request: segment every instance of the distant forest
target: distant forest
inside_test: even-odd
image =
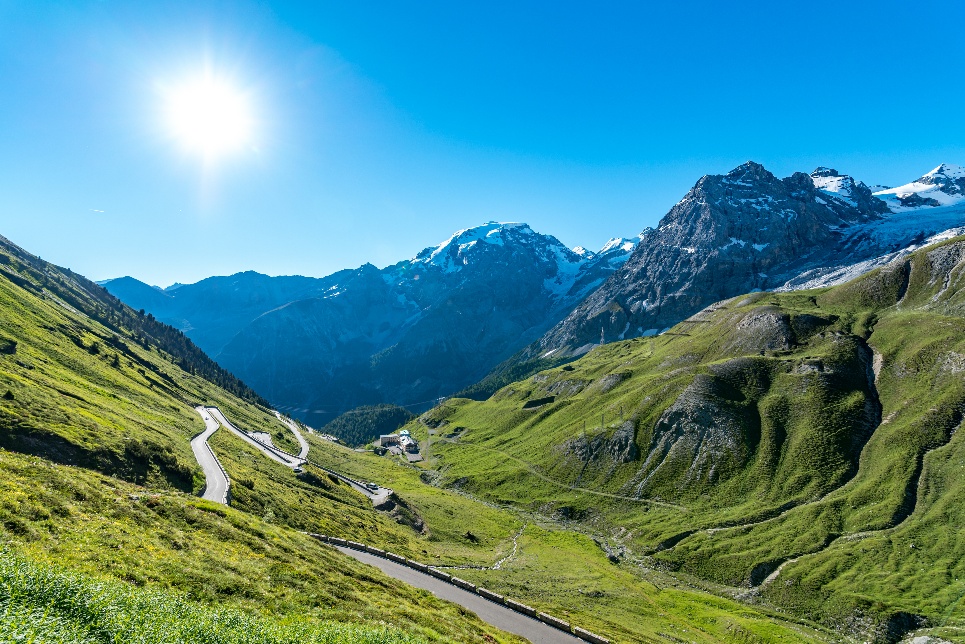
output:
[[[323,427],[320,431],[333,435],[349,445],[354,446],[359,446],[367,444],[384,434],[392,433],[416,416],[402,407],[389,404],[382,404],[374,406],[364,406],[345,412]]]

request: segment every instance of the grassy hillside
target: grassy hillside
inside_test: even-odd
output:
[[[218,405],[241,428],[275,432],[285,427],[268,412],[173,364],[164,348],[132,341],[135,334],[122,325],[106,326],[39,285],[0,278],[0,537],[6,549],[0,555],[0,573],[9,576],[2,595],[3,632],[44,641],[136,641],[135,632],[163,640],[169,633],[191,633],[191,641],[261,642],[316,641],[402,641],[518,642],[460,609],[391,579],[311,539],[299,531],[325,532],[380,545],[412,557],[444,565],[491,566],[500,559],[513,577],[491,583],[535,605],[611,635],[618,641],[651,641],[685,628],[700,642],[721,641],[732,630],[760,640],[776,633],[789,641],[823,641],[819,632],[682,587],[667,593],[618,573],[589,539],[557,525],[432,485],[419,470],[312,438],[312,459],[366,480],[376,480],[398,490],[390,508],[376,512],[369,501],[310,465],[300,477],[260,455],[228,432],[218,431],[209,441],[232,478],[232,507],[226,508],[196,498],[204,482],[190,450],[189,439],[204,428],[192,406],[198,402]],[[593,584],[590,595],[568,589],[560,596],[559,575],[578,572]],[[7,255],[5,274],[31,280],[16,256]],[[86,288],[48,265],[46,281],[62,280],[61,288]],[[568,558],[560,561],[558,545],[566,543]],[[659,584],[672,587],[675,580],[660,576]],[[470,570],[464,576],[487,574]]]
[[[381,627],[385,641],[519,641],[486,625],[459,608],[397,582],[314,541],[298,530],[327,532],[406,545],[417,533],[374,509],[364,497],[310,469],[300,477],[257,454],[228,432],[218,432],[210,442],[232,478],[233,508],[213,505],[195,498],[204,483],[188,442],[205,427],[192,407],[199,402],[219,405],[240,427],[274,432],[285,427],[267,410],[222,389],[217,375],[205,379],[200,368],[181,369],[167,349],[164,331],[148,340],[122,322],[139,315],[127,309],[101,311],[96,319],[79,308],[99,299],[87,291],[98,288],[24,254],[0,249],[0,513],[0,537],[14,563],[42,579],[72,579],[83,588],[110,578],[129,586],[110,585],[106,593],[124,607],[153,603],[161,592],[154,628],[164,624],[165,611],[185,600],[186,624],[220,619],[213,610],[227,609],[226,616],[252,614],[252,632],[276,634],[199,641],[292,641],[303,634],[318,633],[318,641],[326,641],[330,621],[356,625],[345,631],[358,641],[379,641]],[[51,588],[38,581],[41,587],[3,600],[29,627],[43,629],[49,616],[51,639],[114,638],[113,631],[99,631],[97,615],[60,606],[38,622],[32,617]]]
[[[459,488],[486,500],[552,516],[568,525],[608,538],[626,567],[665,570],[721,593],[825,623],[843,633],[889,641],[920,625],[948,637],[960,638],[965,630],[963,525],[965,448],[959,427],[965,411],[965,297],[961,286],[965,241],[957,239],[921,251],[903,261],[836,288],[808,292],[751,294],[709,308],[660,336],[604,345],[578,361],[503,387],[487,401],[452,399],[409,425],[414,434],[432,441],[429,465],[441,485]]]
[[[365,480],[374,480],[391,487],[424,522],[424,532],[409,547],[414,548],[411,557],[437,565],[455,567],[451,572],[611,638],[616,642],[662,642],[683,640],[693,642],[749,641],[821,642],[834,640],[834,636],[802,620],[790,619],[776,612],[742,605],[734,600],[712,594],[687,579],[627,557],[616,540],[602,537],[603,526],[580,525],[543,511],[481,501],[456,487],[441,487],[433,482],[436,473],[389,458],[373,456],[311,437],[313,460]],[[615,564],[606,551],[612,546],[618,553]]]
[[[294,438],[254,394],[241,398],[222,389],[201,356],[182,367],[163,329],[149,338],[121,323],[137,312],[90,315],[87,282],[11,251],[0,258],[0,571],[1,632],[44,641],[133,641],[175,631],[194,641],[257,642],[320,641],[519,642],[427,593],[400,584],[301,533],[318,531],[372,543],[436,565],[457,567],[459,575],[622,642],[680,641],[814,642],[856,638],[887,640],[921,624],[947,639],[959,639],[963,627],[960,516],[963,456],[957,429],[965,409],[965,302],[955,286],[965,242],[956,241],[843,287],[818,292],[750,295],[706,311],[662,336],[606,345],[583,358],[503,388],[487,401],[451,400],[408,425],[423,443],[429,462],[413,466],[310,437],[312,462],[393,488],[396,495],[381,509],[311,464],[298,477],[223,430],[209,440],[232,479],[232,508],[197,499],[204,481],[188,443],[204,427],[192,405],[215,404],[240,428],[270,432],[278,445],[295,450]]]

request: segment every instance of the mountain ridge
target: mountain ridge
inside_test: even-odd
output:
[[[753,288],[768,290],[782,286],[801,273],[821,267],[835,268],[897,251],[934,234],[965,223],[965,210],[939,211],[948,216],[937,227],[917,223],[902,215],[910,209],[896,209],[873,194],[865,184],[824,166],[807,175],[801,172],[779,180],[758,163],[746,162],[725,175],[705,175],[655,228],[644,232],[643,240],[629,260],[601,287],[524,354],[523,358],[577,355],[603,340],[608,341],[657,333],[710,304]],[[875,235],[881,229],[891,235]]]
[[[106,288],[187,333],[229,370],[242,374],[279,407],[320,425],[354,406],[383,403],[426,404],[473,382],[558,320],[621,264],[637,242],[624,238],[609,241],[599,252],[573,251],[549,235],[539,234],[523,222],[491,222],[462,230],[408,259],[381,269],[369,264],[321,278],[293,277],[273,278],[250,272],[206,280],[165,292],[125,278],[106,283]],[[466,338],[465,329],[476,328],[475,335]]]

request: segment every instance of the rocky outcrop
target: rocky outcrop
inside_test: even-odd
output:
[[[889,210],[865,185],[823,167],[810,176],[800,172],[780,180],[759,164],[749,162],[724,175],[704,176],[655,228],[643,232],[640,244],[626,263],[558,325],[545,334],[523,357],[578,355],[599,343],[658,333],[715,302],[752,290],[774,288],[812,266],[837,261],[847,257],[845,230],[873,223]]]
[[[610,435],[603,433],[590,437],[582,435],[569,440],[562,444],[559,449],[565,454],[584,464],[599,461],[604,461],[612,466],[631,462],[639,458],[639,450],[635,442],[634,422],[630,421],[625,421]]]

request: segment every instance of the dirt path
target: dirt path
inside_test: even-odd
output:
[[[591,495],[648,504],[663,507],[674,509],[686,512],[686,507],[671,503],[652,499],[626,496],[570,485],[547,476],[538,471],[535,466],[523,460],[497,449],[485,446],[478,443],[472,443],[473,446],[478,448],[496,453],[523,466],[534,476],[559,487]],[[436,441],[459,446],[459,442],[443,438]]]

